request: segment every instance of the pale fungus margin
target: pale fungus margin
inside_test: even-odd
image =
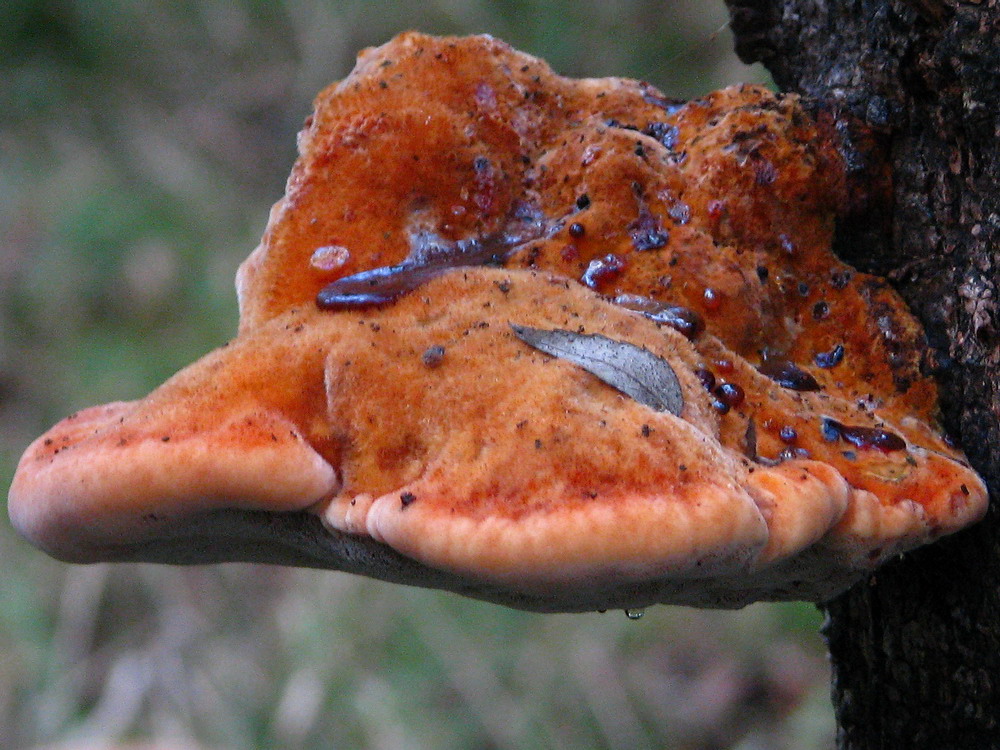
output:
[[[569,80],[491,37],[436,38],[410,33],[360,55],[354,72],[320,94],[299,138],[300,155],[261,241],[236,276],[241,315],[238,336],[137,401],[93,407],[60,422],[26,449],[10,491],[10,518],[24,536],[57,558],[75,562],[142,560],[183,564],[245,560],[342,570],[543,611],[637,608],[658,602],[736,608],[754,600],[828,599],[895,555],[980,519],[987,503],[986,487],[936,425],[936,392],[920,327],[887,283],[842,264],[831,252],[835,224],[874,199],[885,178],[859,145],[845,141],[830,112],[751,86],[729,88],[687,103],[670,100],[645,83],[621,79]]]

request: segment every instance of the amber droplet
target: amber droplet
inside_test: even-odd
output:
[[[608,281],[618,277],[625,268],[626,264],[624,259],[612,253],[599,258],[593,259],[589,264],[581,279],[582,283],[590,289],[596,289]]]
[[[715,311],[722,305],[722,294],[711,288],[706,288],[703,293],[703,302],[704,306],[707,311]]]
[[[310,259],[310,266],[317,270],[326,272],[335,270],[343,266],[350,258],[350,253],[347,247],[337,245],[330,245],[317,248],[313,253]]]

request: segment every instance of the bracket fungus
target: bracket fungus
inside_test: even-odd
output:
[[[985,512],[986,487],[936,426],[936,386],[922,367],[927,354],[920,326],[885,281],[854,270],[831,254],[835,222],[860,209],[875,166],[860,175],[831,113],[758,87],[738,85],[686,103],[670,100],[645,83],[621,79],[569,80],[493,38],[434,38],[408,32],[380,48],[362,51],[352,74],[320,94],[299,138],[300,155],[259,246],[238,270],[240,322],[236,339],[183,370],[144,399],[89,408],[60,422],[27,449],[10,490],[10,514],[19,532],[55,557],[69,561],[144,560],[179,563],[249,560],[344,570],[544,611],[639,607],[659,602],[735,608],[757,600],[824,600],[894,555],[971,524]]]

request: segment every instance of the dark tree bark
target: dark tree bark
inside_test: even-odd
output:
[[[994,492],[988,518],[971,529],[903,557],[828,604],[825,632],[833,666],[833,692],[840,748],[1000,748],[1000,508],[1000,316],[997,311],[1000,258],[1000,0],[827,0],[728,0],[738,55],[746,61],[763,61],[782,89],[837,103],[886,133],[893,174],[893,205],[889,232],[877,219],[839,235],[837,251],[847,260],[864,270],[889,277],[924,324],[937,358],[944,422]]]

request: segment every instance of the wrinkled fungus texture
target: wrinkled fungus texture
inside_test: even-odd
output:
[[[672,101],[645,83],[621,79],[569,80],[491,37],[441,39],[410,33],[360,55],[354,72],[320,94],[299,138],[300,155],[259,246],[239,270],[240,335],[139,401],[98,407],[66,419],[32,445],[22,459],[11,493],[11,516],[24,534],[59,557],[75,560],[151,558],[160,523],[184,544],[184,520],[222,509],[305,512],[321,518],[330,535],[371,539],[431,571],[445,571],[480,596],[479,585],[569,610],[661,602],[730,607],[758,600],[829,598],[891,556],[978,520],[985,508],[986,488],[936,425],[936,385],[921,369],[927,357],[921,328],[884,280],[857,272],[830,253],[835,224],[864,204],[864,182],[846,168],[840,131],[827,113],[752,85],[729,88],[686,103]],[[677,375],[670,409],[652,409],[572,362],[531,347],[516,332],[535,329],[578,342],[624,342]]]

